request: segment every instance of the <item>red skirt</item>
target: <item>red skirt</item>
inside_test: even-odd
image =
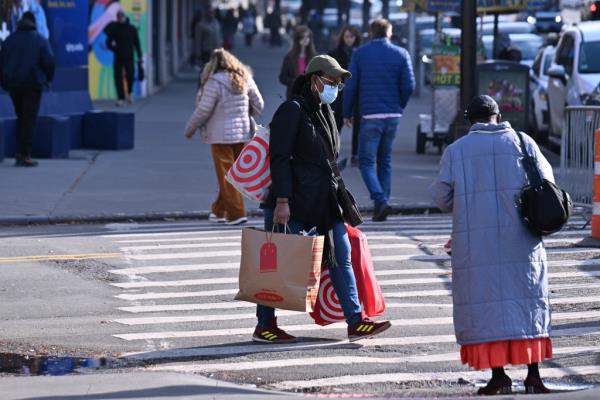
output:
[[[508,340],[468,345],[462,345],[460,350],[461,360],[463,364],[467,364],[471,367],[477,370],[503,367],[509,364],[513,365],[538,363],[543,361],[552,357],[552,342],[550,338],[535,338],[537,339]]]

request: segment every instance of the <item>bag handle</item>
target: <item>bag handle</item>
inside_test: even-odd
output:
[[[530,185],[535,186],[540,186],[543,184],[543,180],[537,167],[535,161],[528,152],[524,140],[522,131],[516,131],[516,133],[519,138],[522,152],[524,156],[524,161],[523,163],[527,178],[528,178]]]
[[[266,239],[267,242],[272,242],[272,237],[275,232],[275,227],[280,224],[272,224],[272,229],[269,233],[269,231],[265,231]],[[286,234],[290,233],[291,235],[291,229],[290,229],[288,224],[287,223],[282,225],[284,225],[284,232],[282,233]]]

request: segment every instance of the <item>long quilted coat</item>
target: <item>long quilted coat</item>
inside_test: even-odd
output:
[[[261,113],[264,107],[264,101],[253,79],[249,78],[247,85],[247,92],[239,93],[232,88],[231,79],[228,73],[218,72],[213,75],[198,92],[196,100],[196,107],[185,128],[186,133],[200,129],[203,142],[210,144],[241,143],[249,141],[252,134],[250,117]]]
[[[523,156],[517,135],[507,121],[500,124],[474,124],[468,135],[449,146],[443,155],[438,178],[429,189],[436,203],[445,211],[453,211],[452,246],[452,283],[455,333],[459,344],[474,344],[504,340],[548,337],[550,333],[550,313],[546,253],[542,240],[530,232],[521,221],[517,201],[521,189],[527,182],[522,164]],[[533,156],[544,179],[554,181],[551,167],[533,140],[524,134],[529,154]]]

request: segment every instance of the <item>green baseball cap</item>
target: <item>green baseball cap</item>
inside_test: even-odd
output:
[[[333,77],[337,77],[350,78],[352,73],[342,68],[339,64],[333,57],[326,55],[319,55],[312,58],[308,64],[305,71],[306,74],[321,72],[325,74]]]

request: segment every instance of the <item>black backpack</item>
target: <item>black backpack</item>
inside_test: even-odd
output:
[[[540,173],[534,160],[527,151],[522,132],[517,132],[524,157],[523,164],[529,184],[521,190],[519,202],[520,206],[522,219],[531,231],[538,235],[549,235],[558,231],[565,225],[571,215],[572,207],[572,202],[569,194],[555,184],[541,177]]]

